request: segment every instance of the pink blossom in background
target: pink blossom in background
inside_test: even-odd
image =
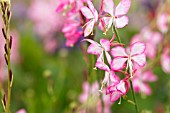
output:
[[[170,49],[167,47],[166,49],[165,47],[161,56],[161,63],[163,71],[167,73],[170,73]]]
[[[101,11],[105,11],[104,12],[109,14],[109,16],[104,16],[101,20],[101,25],[103,26],[105,34],[107,32],[112,25],[112,24],[117,28],[121,28],[125,27],[128,23],[128,17],[126,15],[129,10],[131,5],[131,1],[129,0],[121,0],[119,4],[115,7],[113,1],[111,0],[102,0],[102,6]]]
[[[97,113],[102,113],[102,104],[100,99],[99,98],[100,95],[98,90],[99,88],[99,84],[96,82],[94,82],[91,86],[88,82],[84,82],[83,85],[83,91],[81,95],[80,93],[79,100],[82,104],[88,102],[89,97],[90,98],[95,99],[97,98],[97,100],[95,108]],[[104,94],[102,96],[104,104],[104,113],[111,113],[111,106],[112,104],[109,100],[109,96],[108,96]],[[80,113],[86,113],[86,110],[83,109]]]
[[[57,38],[57,32],[61,31],[62,28],[64,23],[64,18],[61,13],[56,13],[56,7],[58,3],[54,0],[33,0],[31,5],[28,11],[28,15],[31,20],[33,21],[34,25],[33,27],[36,32],[40,37],[41,38],[44,45],[44,49],[49,53],[51,53],[55,51],[58,46]],[[51,40],[53,40],[56,39],[56,41],[51,42]],[[48,38],[50,39],[47,39]]]
[[[21,109],[16,112],[17,113],[27,113],[25,109]]]
[[[98,13],[96,9],[94,7],[92,2],[91,1],[87,1],[88,7],[85,6],[81,7],[81,10],[82,14],[86,17],[86,19],[90,20],[84,25],[86,26],[84,32],[84,36],[86,37],[92,33],[93,35],[93,28],[95,24],[98,20]]]
[[[57,40],[56,39],[51,37],[52,38],[45,38],[43,42],[45,51],[49,52],[50,53],[54,53],[56,50],[57,45],[58,47],[58,43],[56,42]]]
[[[157,80],[157,76],[153,74],[154,73],[150,70],[144,72],[143,73],[141,69],[140,69],[136,71],[135,74],[134,78],[132,79],[133,85],[135,92],[142,93],[143,94],[150,95],[151,93],[152,92],[150,87],[149,86],[148,82],[155,82]]]
[[[62,26],[63,26],[64,20],[63,16],[61,15],[63,14],[56,13],[55,8],[56,10],[57,2],[54,0],[34,0],[31,5],[28,11],[28,15],[30,18],[34,23],[34,28],[37,33],[41,36],[47,38],[49,37],[47,36],[56,32],[56,31],[60,31]]]
[[[147,27],[144,27],[139,34],[136,34],[136,35],[132,37],[131,42],[132,43],[134,43],[140,41],[144,42],[146,45],[146,50],[145,52],[147,57],[152,58],[152,59],[155,58],[155,57],[157,53],[158,45],[161,41],[163,37],[159,32],[157,32],[151,31],[151,29]]]
[[[163,13],[159,15],[158,14],[157,23],[158,28],[162,33],[166,33],[168,30],[168,14],[164,13]]]

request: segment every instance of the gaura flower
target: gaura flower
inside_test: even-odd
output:
[[[120,81],[121,80],[118,80],[107,88],[106,93],[106,94],[110,94],[110,101],[113,102],[114,102],[120,98],[121,96],[126,94],[128,90],[128,83],[126,79],[125,77],[125,79]]]
[[[126,62],[127,62],[127,66],[126,69],[129,68],[130,70],[130,74],[132,74],[133,68],[133,63],[137,63],[140,67],[143,67],[145,65],[146,61],[146,57],[144,53],[145,51],[145,44],[140,42],[135,42],[137,43],[133,43],[130,47],[130,52],[131,53],[127,54],[125,49],[123,47],[119,47],[119,46],[114,48],[111,50],[111,54],[114,58],[111,64],[111,68],[114,70],[119,70],[123,68],[125,63]],[[132,78],[132,75],[131,76]]]
[[[86,19],[90,20],[83,26],[87,26],[86,27],[84,31],[84,35],[86,38],[89,34],[90,35],[91,32],[92,34],[94,25],[98,20],[98,13],[96,9],[94,7],[91,1],[87,1],[88,7],[84,6],[80,8],[82,9],[80,9],[82,13],[86,18]]]
[[[91,43],[88,48],[87,51],[87,53],[97,55],[98,57],[97,61],[95,65],[97,67],[100,69],[108,71],[109,69],[109,68],[104,62],[104,53],[105,53],[107,60],[110,65],[111,61],[111,57],[108,52],[110,51],[110,41],[106,39],[100,39],[100,44],[90,39],[85,39],[82,41],[87,41]]]
[[[128,17],[126,15],[130,8],[131,2],[130,0],[121,0],[121,1],[115,8],[113,1],[114,0],[103,0],[102,2],[101,11],[103,11],[107,13],[109,13],[101,19],[101,23],[104,29],[105,34],[106,33],[112,25],[112,24],[117,28],[122,28],[128,24]]]
[[[153,74],[154,73],[150,70],[148,70],[144,72],[142,72],[141,68],[139,71],[138,69],[135,73],[135,75],[133,79],[132,80],[135,93],[136,92],[138,92],[143,94],[150,95],[152,91],[151,90],[151,89],[148,84],[148,82],[153,82],[157,80],[157,76]]]

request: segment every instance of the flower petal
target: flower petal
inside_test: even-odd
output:
[[[127,60],[127,58],[115,57],[117,58],[114,58],[111,64],[111,68],[114,70],[119,70],[123,68],[124,64]]]
[[[100,39],[100,43],[104,49],[106,51],[110,51],[110,41],[106,39]]]
[[[144,53],[142,54],[136,55],[132,57],[131,57],[133,61],[137,63],[139,66],[143,67],[146,63],[146,57]]]
[[[114,5],[113,0],[102,0],[102,10],[108,13],[113,16],[114,9]]]
[[[80,9],[82,13],[87,19],[91,19],[94,18],[94,17],[91,11],[88,7],[84,6],[82,7],[80,8],[82,9]]]
[[[88,22],[84,31],[84,37],[88,37],[86,36],[90,35],[90,33],[92,33],[95,22],[95,20],[93,19]]]
[[[101,45],[94,41],[95,40],[88,39],[84,39],[81,41],[88,41],[90,43],[100,47]]]
[[[87,53],[96,55],[100,55],[102,52],[102,48],[98,46],[95,44],[90,44],[87,50]]]
[[[97,23],[98,17],[98,13],[96,9],[94,8],[93,3],[89,0],[87,2],[88,6],[93,14],[93,17]]]
[[[125,27],[128,23],[128,17],[126,16],[121,16],[123,17],[119,17],[115,19],[115,27],[117,28],[121,28]]]
[[[110,96],[110,100],[111,102],[115,102],[116,101],[120,98],[121,94],[119,91],[115,91],[111,93]]]
[[[108,31],[111,26],[113,22],[113,18],[111,17],[103,17],[100,21],[102,25],[102,30],[104,30],[104,32]]]
[[[105,52],[106,58],[109,64],[111,64],[111,58],[110,54],[106,51]]]
[[[130,47],[130,52],[131,56],[144,53],[144,52],[146,48],[145,44],[140,42],[135,42],[137,43],[133,43]]]
[[[99,55],[101,56],[99,56],[95,65],[95,67],[96,67],[102,70],[109,71],[110,70],[108,66],[104,63],[104,58],[103,54],[103,53]]]
[[[123,57],[127,56],[127,55],[124,48],[122,47],[118,47],[120,46],[113,48],[112,47],[111,54],[113,57]]]
[[[131,0],[123,0],[117,5],[115,13],[115,16],[118,16],[121,15],[119,16],[127,14],[128,10],[129,11],[131,4]]]
[[[121,80],[119,84],[117,86],[117,90],[118,90],[123,94],[127,93],[126,92],[125,82]]]

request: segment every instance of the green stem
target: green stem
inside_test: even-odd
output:
[[[117,30],[115,26],[113,26],[114,33],[116,34],[117,39],[120,44],[121,42],[121,40]]]
[[[134,102],[135,102],[135,107],[136,113],[139,113],[138,106],[137,104],[135,95],[133,85],[131,78],[129,81],[130,81],[131,90]]]

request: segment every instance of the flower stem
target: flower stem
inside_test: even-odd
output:
[[[130,81],[131,90],[133,98],[135,105],[135,107],[136,113],[139,113],[138,106],[137,104],[135,95],[133,85],[131,78],[130,78],[129,82]]]
[[[121,43],[121,40],[117,30],[115,26],[113,26],[113,30],[116,36],[119,43]]]
[[[4,55],[8,70],[8,90],[7,95],[6,97],[6,93],[3,99],[3,101],[5,113],[10,113],[10,106],[11,94],[11,90],[12,86],[13,78],[11,67],[11,63],[10,58],[12,43],[12,36],[10,36],[10,25],[11,13],[10,8],[11,8],[10,4],[10,0],[5,0],[7,1],[0,1],[2,13],[2,18],[4,23],[4,27],[2,29],[3,34],[6,41],[5,43],[4,50],[5,48],[5,53]]]

